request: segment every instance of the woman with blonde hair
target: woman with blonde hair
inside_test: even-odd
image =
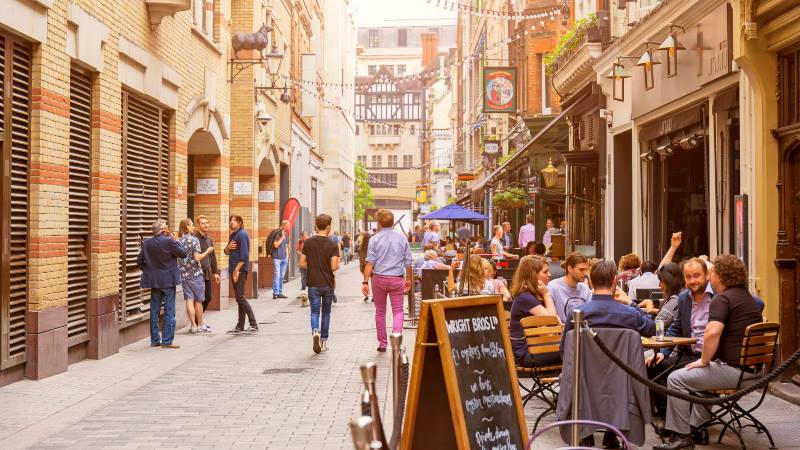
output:
[[[503,295],[503,301],[511,301],[511,295],[506,285],[505,280],[495,278],[496,270],[492,263],[488,260],[484,258],[481,262],[486,276],[494,285],[494,293]]]
[[[495,225],[492,230],[493,230],[493,238],[491,241],[490,247],[493,260],[494,259],[503,260],[508,258],[512,259],[516,259],[519,257],[517,255],[506,252],[503,247],[503,239],[504,233],[502,225]]]
[[[203,311],[202,304],[205,299],[205,282],[200,262],[215,250],[210,246],[205,252],[201,252],[200,242],[194,235],[195,229],[192,219],[187,218],[182,220],[179,225],[179,237],[178,242],[186,248],[187,257],[178,259],[184,298],[186,302],[186,309],[190,322],[190,333],[207,332],[211,330],[203,322]]]
[[[487,276],[482,263],[483,259],[480,255],[470,255],[460,273],[458,292],[469,295],[488,294],[496,294],[494,284]]]
[[[561,358],[558,352],[534,355],[528,353],[528,345],[521,326],[521,319],[532,316],[553,316],[557,317],[554,302],[547,285],[550,279],[549,265],[544,258],[532,255],[522,258],[512,280],[511,292],[514,297],[511,309],[511,317],[509,325],[512,347],[517,365],[528,367],[536,365],[545,365],[560,362]]]

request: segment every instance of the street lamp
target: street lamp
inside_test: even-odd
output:
[[[644,84],[645,90],[651,90],[654,86],[654,75],[653,66],[657,64],[662,64],[658,61],[656,61],[654,57],[650,48],[648,47],[635,65],[643,67],[644,75]]]
[[[545,187],[549,189],[553,188],[556,184],[556,180],[559,173],[558,169],[554,166],[552,162],[552,158],[549,158],[548,165],[543,169],[541,171],[544,181]]]
[[[612,71],[605,77],[612,80],[612,98],[617,101],[624,101],[625,89],[625,79],[631,77],[625,73],[624,65],[620,61],[618,57],[616,62],[612,64]]]
[[[685,32],[684,28],[676,25],[670,24],[670,32],[658,49],[660,50],[664,50],[666,55],[667,71],[667,77],[672,77],[677,76],[678,72],[677,59],[677,50],[685,50],[685,48],[677,39],[676,35],[673,30],[675,28],[679,28]]]

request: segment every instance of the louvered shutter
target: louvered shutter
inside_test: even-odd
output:
[[[6,36],[0,35],[0,89],[2,96],[0,123],[2,140],[1,144],[3,164],[2,189],[2,205],[0,209],[0,221],[2,232],[2,246],[0,278],[0,310],[2,314],[0,339],[2,356],[1,367],[8,367],[25,362],[25,321],[27,290],[28,165],[30,144],[31,51],[29,47]]]
[[[142,240],[151,237],[151,225],[156,219],[168,219],[169,197],[169,124],[170,112],[156,105],[123,91],[123,141],[122,158],[123,162],[121,216],[120,294],[121,298],[120,321],[123,326],[149,318],[149,291],[140,288],[140,271],[135,264]]]
[[[88,336],[86,304],[89,293],[89,285],[88,242],[90,230],[91,134],[91,76],[77,69],[72,69],[70,81],[70,116],[69,183],[68,262],[67,270],[68,286],[68,326],[69,344],[73,345],[86,341]]]

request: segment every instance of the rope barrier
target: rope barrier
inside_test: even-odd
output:
[[[633,369],[628,366],[611,351],[600,338],[598,334],[588,327],[586,329],[590,334],[597,345],[616,365],[637,381],[645,385],[650,389],[658,392],[662,394],[674,397],[693,403],[710,406],[733,402],[750,393],[756,391],[765,387],[787,369],[800,359],[800,348],[779,366],[773,370],[768,374],[754,383],[732,394],[714,398],[699,397],[668,389],[661,385],[650,380],[646,377],[641,375]]]

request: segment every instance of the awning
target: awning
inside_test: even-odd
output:
[[[703,119],[703,111],[706,106],[705,102],[700,104],[683,110],[649,123],[641,127],[639,133],[639,142],[645,142],[665,136],[682,129],[701,123]]]
[[[486,183],[503,172],[507,167],[513,164],[524,155],[527,157],[529,148],[535,144],[553,146],[568,146],[569,133],[564,131],[558,125],[566,122],[566,117],[574,108],[582,102],[575,101],[561,112],[542,128],[538,132],[523,148],[519,150],[508,160],[501,165],[478,185],[473,188],[473,193],[483,189]]]

